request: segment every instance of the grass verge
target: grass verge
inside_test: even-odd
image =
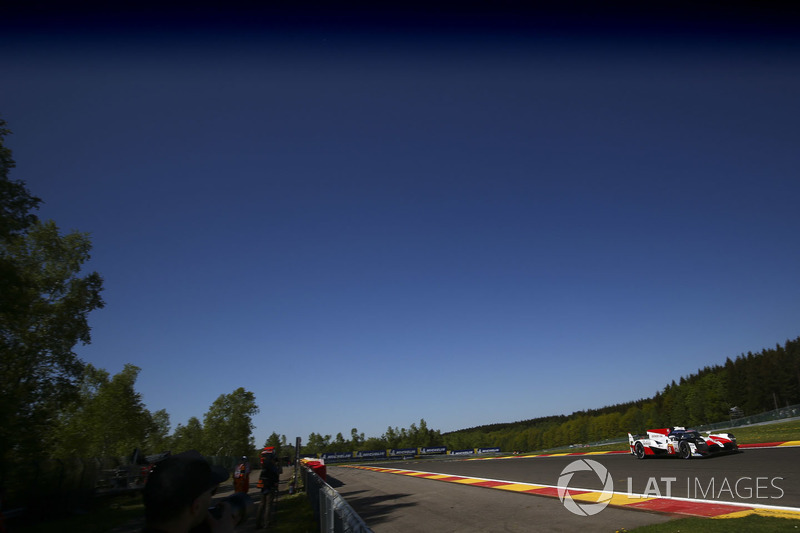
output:
[[[319,527],[315,521],[312,509],[304,491],[293,495],[282,496],[279,501],[275,526],[269,530],[278,533],[308,533],[318,531]]]
[[[800,521],[789,519],[751,515],[746,517],[731,519],[689,518],[679,519],[664,523],[640,527],[630,531],[630,533],[676,533],[694,531],[701,531],[705,533],[729,533],[733,531],[740,533],[754,532],[765,533],[795,531],[800,531]]]

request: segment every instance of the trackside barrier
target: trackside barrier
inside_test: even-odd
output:
[[[303,471],[306,493],[320,527],[320,533],[373,533],[372,531],[339,493],[308,468],[304,466]]]
[[[472,448],[461,450],[449,450],[444,446],[436,446],[434,447],[423,447],[379,450],[342,452],[330,452],[317,454],[318,457],[327,463],[359,461],[360,460],[395,459],[406,459],[414,457],[441,455],[464,455],[501,453],[501,447],[479,448]]]
[[[800,404],[798,404],[774,410],[747,416],[737,410],[738,416],[734,417],[732,412],[730,421],[719,422],[695,427],[700,431],[735,428],[767,422],[777,421],[800,416]]]

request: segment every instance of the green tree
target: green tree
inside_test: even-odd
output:
[[[88,315],[93,309],[103,308],[101,277],[95,272],[81,276],[82,265],[89,259],[91,244],[86,233],[72,232],[62,236],[54,221],[40,222],[31,211],[37,208],[41,200],[31,195],[22,182],[9,180],[9,170],[15,166],[10,151],[4,144],[4,138],[9,132],[4,121],[0,120],[0,479],[8,476],[12,464],[39,455],[53,430],[59,408],[75,398],[84,365],[73,351],[76,344],[91,342]]]
[[[365,441],[365,436],[363,432],[359,434],[358,429],[356,428],[351,428],[351,433],[350,450],[361,450]]]
[[[170,448],[170,439],[169,435],[170,427],[170,420],[169,415],[165,409],[161,409],[152,414],[151,421],[146,442],[144,449],[149,453],[160,453]]]
[[[368,437],[363,443],[361,447],[361,451],[368,451],[381,450],[389,448],[386,441],[382,438],[372,437]]]
[[[22,233],[39,219],[31,212],[37,208],[42,200],[31,195],[23,182],[9,179],[10,170],[16,166],[12,156],[11,150],[4,145],[4,137],[10,133],[4,120],[0,118],[0,239],[4,242]],[[3,283],[11,281],[4,276],[0,276]],[[7,294],[4,290],[2,294]]]
[[[304,453],[313,454],[325,453],[327,451],[330,444],[331,435],[323,435],[312,432],[309,436],[306,444],[303,448]]]
[[[267,447],[275,447],[275,454],[280,457],[282,452],[283,448],[287,446],[286,441],[286,437],[284,436],[281,438],[276,432],[272,432],[266,440],[264,446]]]
[[[178,453],[189,450],[196,450],[202,453],[207,453],[205,431],[201,422],[197,417],[190,417],[186,425],[178,424],[171,438],[171,451]]]
[[[254,427],[252,417],[259,412],[254,394],[240,387],[228,395],[222,395],[213,403],[204,417],[205,441],[206,453],[213,455],[241,456],[250,454],[255,447],[255,440],[252,434]]]
[[[643,421],[644,416],[642,410],[637,406],[634,405],[629,408],[622,417],[620,424],[622,433],[627,432],[634,433],[634,434],[639,432],[641,427],[645,425]]]
[[[350,446],[348,442],[344,439],[343,435],[340,431],[336,436],[333,442],[330,446],[330,451],[335,452],[343,452],[348,451]]]
[[[135,382],[140,370],[137,366],[127,364],[121,372],[110,378],[107,371],[87,365],[85,369],[78,398],[69,406],[62,410],[56,430],[53,434],[56,442],[53,448],[60,457],[73,456],[85,457],[130,455],[135,448],[143,448],[154,427],[153,418],[144,406],[140,396],[135,390]]]
[[[382,437],[382,439],[385,443],[385,448],[399,448],[400,438],[400,434],[399,429],[388,426],[387,430]]]

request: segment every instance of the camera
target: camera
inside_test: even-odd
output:
[[[245,521],[249,511],[253,507],[253,503],[250,497],[245,493],[236,493],[225,498],[212,507],[208,509],[209,514],[215,519],[220,519],[223,513],[223,509],[220,504],[226,505],[231,508],[231,513],[233,517],[234,525],[237,526]],[[207,522],[204,520],[201,524],[191,529],[191,533],[208,533],[210,530]]]

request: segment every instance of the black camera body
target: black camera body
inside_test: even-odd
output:
[[[224,510],[219,504],[224,504],[230,507],[234,521],[234,525],[237,526],[242,523],[247,518],[248,512],[253,506],[252,499],[245,493],[236,493],[225,498],[212,507],[208,509],[209,514],[215,519],[220,519]],[[191,529],[191,533],[209,533],[210,529],[208,523],[204,520],[201,524]]]

